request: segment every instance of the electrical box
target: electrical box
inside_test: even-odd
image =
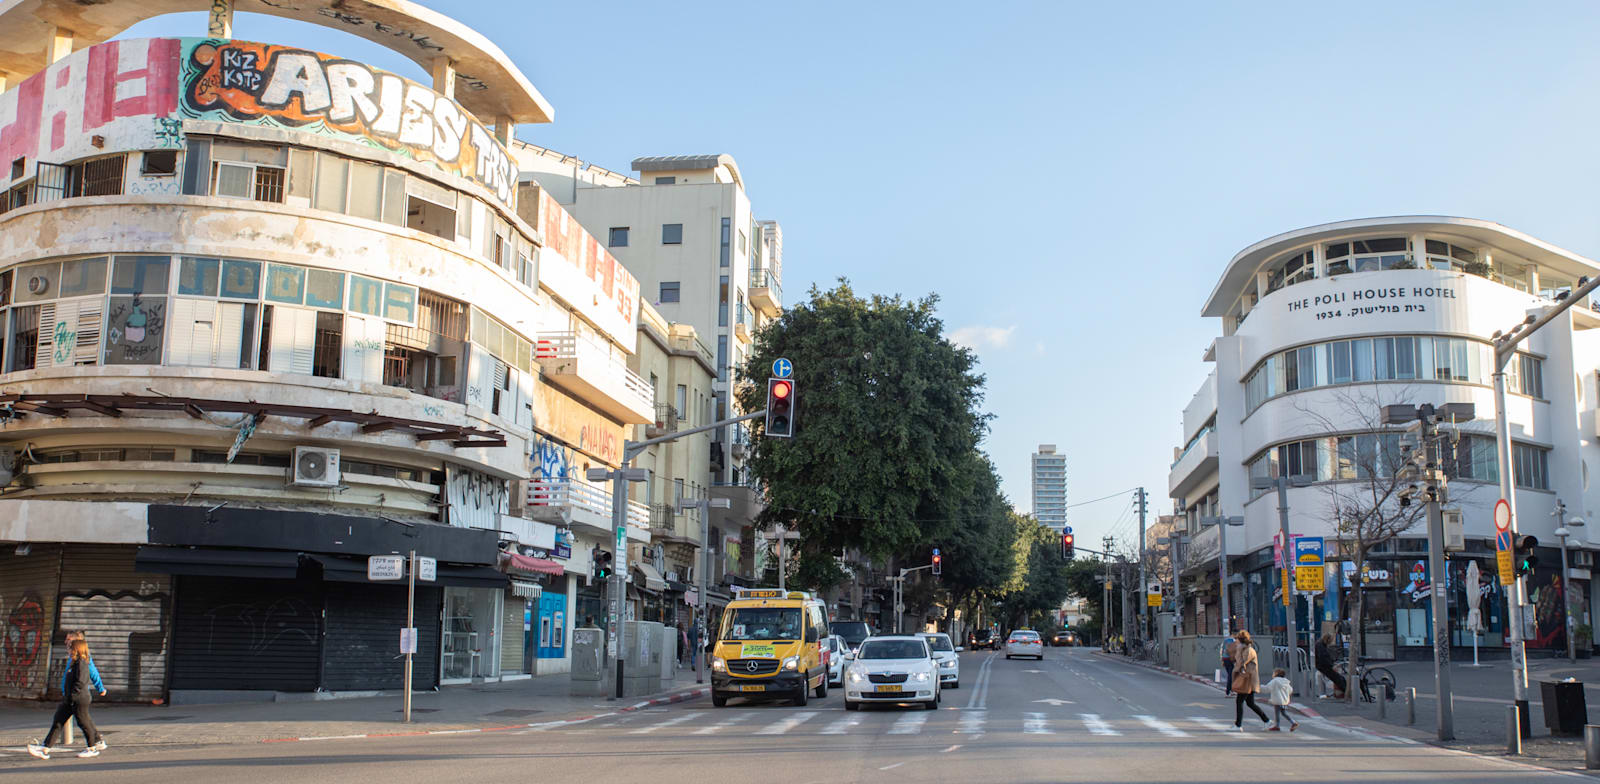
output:
[[[1447,508],[1442,510],[1444,538],[1444,551],[1449,552],[1460,552],[1465,550],[1463,513],[1459,508]]]

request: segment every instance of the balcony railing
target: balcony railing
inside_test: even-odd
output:
[[[646,427],[647,438],[657,438],[677,431],[680,419],[679,413],[673,404],[659,403],[655,407],[655,421]]]
[[[611,526],[612,494],[596,487],[576,481],[548,481],[536,479],[527,482],[526,509],[534,519],[567,523],[582,523],[609,530]],[[628,500],[626,513],[629,525],[647,530],[651,524],[651,509],[644,504]]]
[[[540,333],[534,354],[545,373],[556,383],[582,395],[588,402],[627,424],[645,424],[655,421],[654,392],[649,383],[612,356],[607,349],[582,339],[574,332]]]
[[[751,302],[771,318],[777,316],[781,308],[781,281],[770,269],[760,268],[753,268],[751,272],[750,287]]]

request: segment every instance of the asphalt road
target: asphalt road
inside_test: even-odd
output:
[[[1296,732],[1262,732],[1259,720],[1248,716],[1245,733],[1232,732],[1233,702],[1204,686],[1120,663],[1084,649],[1049,649],[1043,661],[1009,660],[990,652],[963,653],[961,689],[945,691],[942,711],[879,706],[846,713],[839,690],[805,707],[740,702],[718,710],[703,699],[658,709],[488,733],[109,751],[89,761],[62,754],[45,763],[11,753],[0,757],[0,781],[40,780],[45,771],[122,782],[170,784],[175,781],[240,782],[470,782],[528,780],[615,782],[619,784],[705,784],[710,781],[855,782],[987,783],[1038,782],[1218,782],[1290,780],[1304,782],[1557,781],[1558,774],[1429,746],[1378,739],[1310,719]]]

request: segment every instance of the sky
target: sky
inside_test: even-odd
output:
[[[1309,225],[1376,215],[1443,214],[1493,220],[1584,255],[1600,258],[1596,203],[1600,4],[1452,2],[1228,3],[897,3],[599,2],[535,3],[423,0],[483,33],[503,49],[556,108],[554,124],[519,126],[517,137],[621,172],[643,155],[728,153],[737,159],[757,218],[779,220],[784,230],[784,299],[793,304],[811,287],[847,277],[858,292],[937,296],[948,332],[977,350],[987,382],[986,411],[994,416],[984,447],[1000,469],[1007,495],[1022,511],[1030,508],[1029,456],[1040,443],[1055,443],[1068,458],[1069,502],[1089,502],[1070,510],[1079,544],[1096,547],[1105,533],[1133,541],[1132,488],[1148,488],[1151,515],[1171,511],[1166,482],[1184,407],[1210,370],[1201,355],[1222,324],[1199,313],[1231,256],[1260,239]],[[240,13],[234,36],[331,52],[430,82],[417,66],[393,52],[335,30]],[[203,15],[183,13],[143,22],[126,36],[204,34]]]

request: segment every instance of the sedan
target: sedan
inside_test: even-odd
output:
[[[1077,634],[1072,631],[1064,631],[1057,631],[1051,638],[1051,644],[1058,647],[1064,647],[1076,645],[1078,642]]]
[[[864,702],[908,703],[920,702],[926,710],[936,710],[941,702],[937,659],[925,638],[912,635],[895,635],[870,638],[863,642],[847,669],[845,679],[845,706],[847,710],[858,710]]]
[[[1005,658],[1010,659],[1016,656],[1030,656],[1039,660],[1043,660],[1044,644],[1038,632],[1030,630],[1016,630],[1011,633],[1007,639],[1005,646]]]
[[[841,637],[837,635],[830,635],[825,640],[824,647],[828,661],[829,687],[842,687],[845,669],[850,657],[850,648],[847,642]]]
[[[960,673],[959,666],[959,657],[948,635],[943,633],[924,633],[917,635],[926,639],[938,663],[939,680],[942,687],[959,688]]]

